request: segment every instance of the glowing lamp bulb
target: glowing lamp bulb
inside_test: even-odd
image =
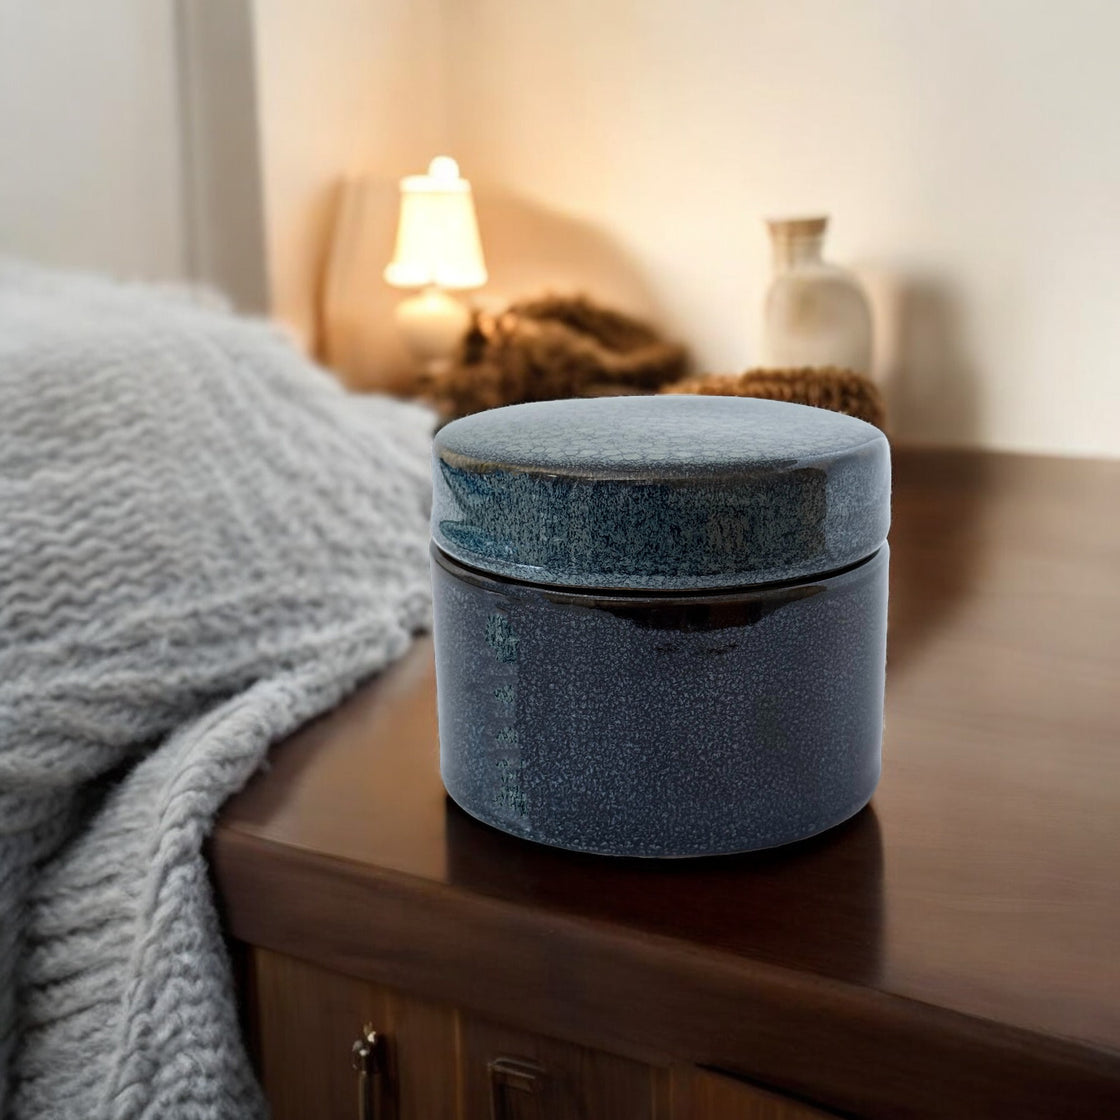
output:
[[[460,176],[458,163],[453,158],[445,156],[437,156],[431,160],[428,170],[429,177],[441,182],[456,181]]]

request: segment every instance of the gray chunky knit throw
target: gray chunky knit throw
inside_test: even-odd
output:
[[[231,981],[201,848],[218,808],[262,763],[267,747],[401,654],[430,611],[426,554],[430,415],[408,405],[348,395],[269,329],[176,295],[0,263],[0,1115],[18,1118],[245,1118],[264,1111],[238,1033]]]

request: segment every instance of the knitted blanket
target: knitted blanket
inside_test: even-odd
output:
[[[245,1118],[265,1111],[240,1041],[231,980],[201,846],[220,806],[262,764],[268,745],[339,701],[356,684],[400,655],[428,617],[427,525],[430,413],[385,399],[351,397],[268,328],[178,295],[0,262],[0,1116],[18,1118]]]

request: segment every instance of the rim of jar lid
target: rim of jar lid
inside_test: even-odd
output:
[[[788,579],[720,586],[698,586],[694,589],[683,588],[594,585],[580,586],[542,582],[503,574],[467,563],[447,551],[434,539],[428,544],[432,560],[452,575],[482,587],[492,586],[496,589],[511,586],[545,595],[551,600],[581,604],[599,601],[670,607],[676,605],[713,605],[769,595],[831,582],[853,574],[881,559],[889,558],[890,551],[889,541],[885,540],[869,554],[837,568]]]
[[[655,396],[515,405],[455,421],[438,433],[433,451],[432,537],[444,552],[461,563],[508,578],[552,586],[687,589],[743,586],[797,579],[836,570],[870,555],[886,539],[890,517],[890,447],[882,432],[858,420],[806,406],[742,398]]]

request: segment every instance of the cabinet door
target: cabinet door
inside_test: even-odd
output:
[[[441,1120],[459,1115],[456,1058],[456,1026],[454,1010],[419,1001],[365,982],[329,972],[293,958],[259,949],[252,949],[244,980],[254,1011],[250,1025],[260,1076],[275,1120],[357,1120],[364,1114],[379,1120]],[[353,1047],[368,1023],[378,1035],[374,1054],[370,1055],[371,1075],[363,1085],[354,1067]]]
[[[249,1009],[249,1036],[274,1120],[490,1120],[830,1120],[829,1114],[742,1081],[687,1067],[658,1068],[563,1041],[497,1025],[449,1007],[428,1003],[270,951],[252,948],[241,965],[243,996]],[[369,1075],[364,1084],[353,1065],[353,1049],[367,1023],[377,1034]]]
[[[671,1074],[672,1120],[837,1120],[833,1115],[787,1097],[760,1088],[747,1082],[697,1069],[675,1068]]]
[[[464,1120],[646,1120],[667,1115],[661,1100],[665,1083],[664,1072],[633,1061],[564,1042],[506,1028],[464,1015],[461,1019],[461,1067],[463,1079]]]

